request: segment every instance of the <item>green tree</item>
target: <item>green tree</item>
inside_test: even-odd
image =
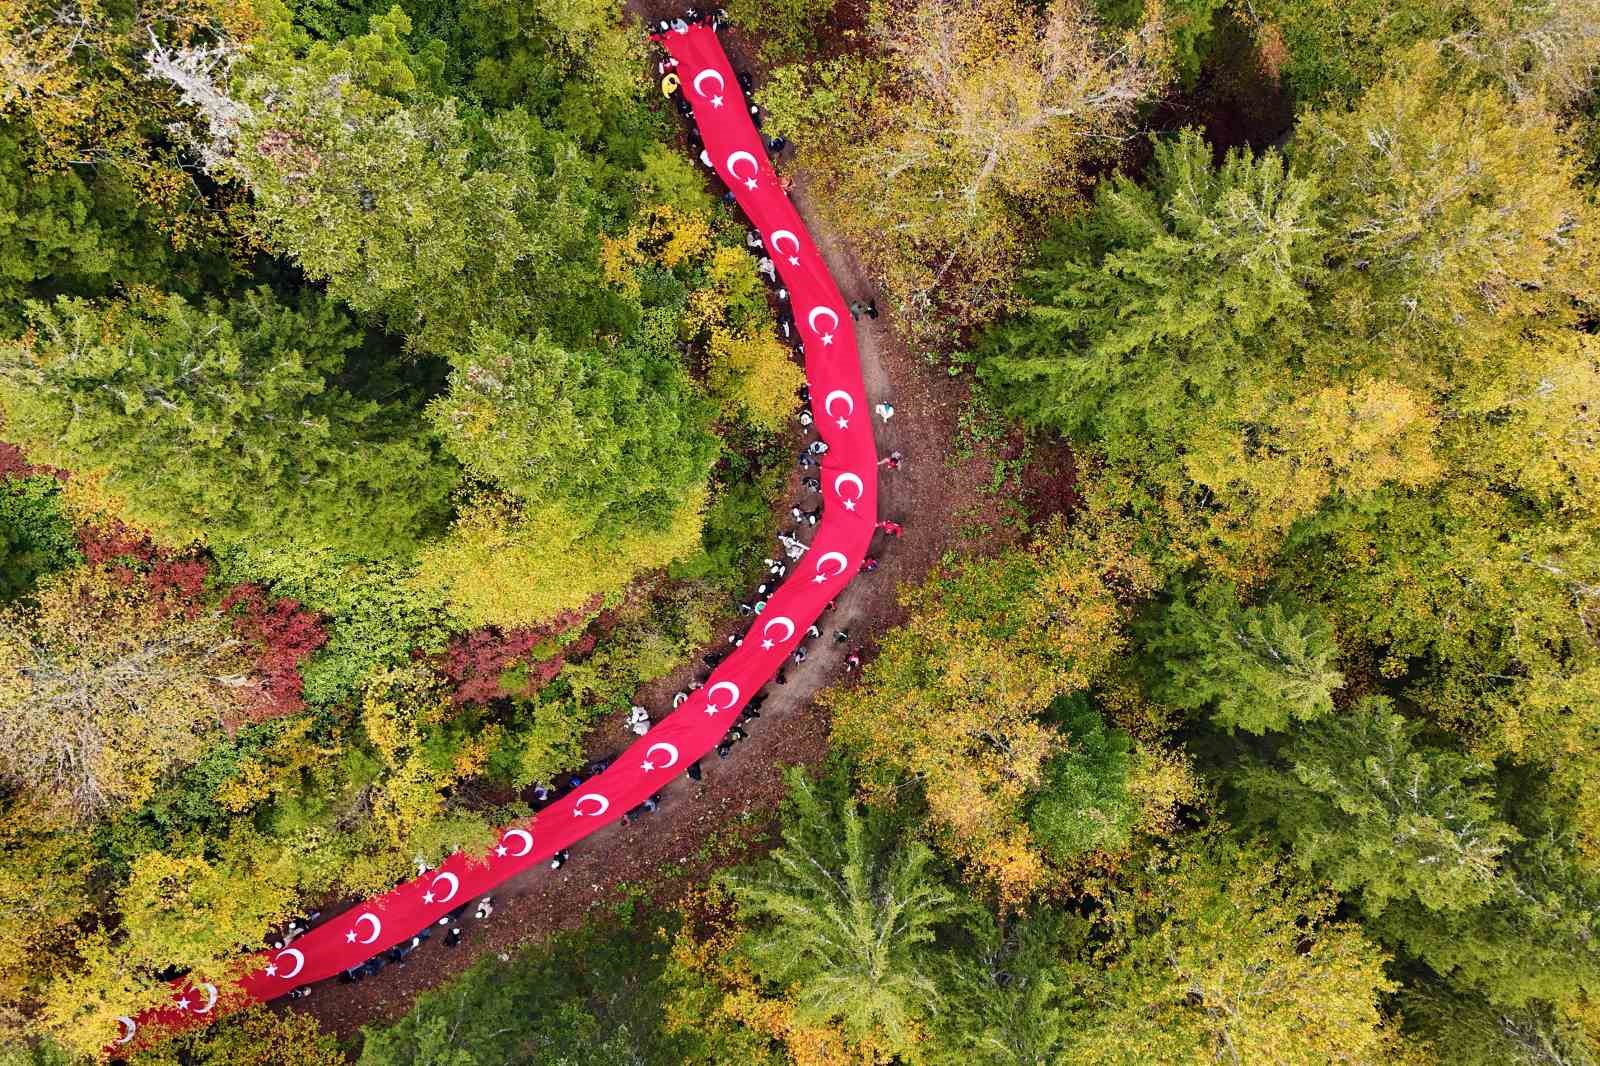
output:
[[[1100,185],[1093,207],[1047,244],[1027,288],[1034,303],[1026,313],[981,337],[976,347],[980,374],[1008,409],[1030,422],[1066,433],[1108,459],[1106,474],[1092,489],[1104,507],[1129,510],[1140,518],[1140,538],[1162,568],[1204,567],[1245,584],[1258,581],[1294,526],[1334,497],[1361,498],[1387,483],[1419,484],[1435,476],[1426,398],[1373,370],[1347,381],[1312,380],[1297,363],[1306,332],[1314,323],[1327,242],[1315,175],[1291,174],[1278,153],[1231,152],[1218,166],[1202,137],[1191,131],[1157,145],[1148,189],[1120,176]]]
[[[1442,37],[1451,30],[1451,16],[1461,5],[1433,0],[1265,0],[1254,8],[1265,31],[1278,40],[1287,54],[1284,73],[1298,100],[1313,105],[1331,104],[1344,97],[1354,97],[1385,74],[1392,54],[1418,41]]]
[[[600,97],[607,102],[630,101],[640,94],[639,68],[646,43],[637,23],[624,16],[618,0],[542,0],[534,4],[513,3],[508,0],[470,0],[459,15],[479,56],[473,65],[472,87],[497,105],[508,106],[528,97],[557,91],[564,97],[563,106],[579,109],[579,99]]]
[[[1208,832],[1167,862],[1156,864],[1143,885],[1117,899],[1111,918],[1125,938],[1123,948],[1100,964],[1079,964],[1073,970],[1080,1007],[1070,1022],[1071,1042],[1062,1060],[1082,1064],[1309,1062],[1391,1063],[1391,1036],[1384,1027],[1378,1001],[1396,988],[1383,974],[1385,956],[1352,925],[1331,921],[1334,899],[1314,892],[1285,873],[1263,848],[1239,845]]]
[[[1518,98],[1545,94],[1554,104],[1566,104],[1586,90],[1599,42],[1594,33],[1597,9],[1593,0],[1262,0],[1249,8],[1260,32],[1281,45],[1286,54],[1282,72],[1301,103],[1319,106],[1354,98],[1392,70],[1406,50],[1421,41],[1441,41],[1467,73]]]
[[[372,20],[369,34],[330,45],[284,49],[248,70],[230,100],[238,116],[221,130],[229,150],[216,166],[249,185],[271,242],[356,310],[380,315],[390,330],[424,351],[443,354],[467,351],[472,325],[516,332],[542,324],[562,326],[564,336],[593,324],[571,310],[592,296],[605,301],[595,284],[596,242],[590,208],[597,177],[592,159],[523,111],[506,112],[489,119],[464,116],[457,100],[433,97],[417,81],[414,56],[403,42],[411,23],[399,9]]]
[[[149,303],[96,305],[74,298],[30,306],[30,333],[0,348],[0,400],[9,430],[41,460],[99,477],[98,489],[124,517],[176,542],[200,538],[271,545],[333,545],[372,557],[403,552],[439,523],[457,475],[418,432],[418,424],[352,396],[334,382],[359,335],[335,305],[309,297],[290,307],[260,288],[225,304],[214,299],[196,307],[173,295]]]
[[[1406,989],[1401,1000],[1407,1026],[1417,1031],[1434,1049],[1440,1061],[1467,1066],[1594,1066],[1600,1059],[1593,1042],[1584,1029],[1581,1011],[1574,1016],[1543,1002],[1519,1008],[1497,1007],[1477,995],[1460,995],[1434,983]]]
[[[998,920],[984,913],[968,921],[970,939],[948,955],[949,969],[940,982],[945,993],[936,1023],[938,1037],[930,1050],[932,1061],[953,1064],[979,1062],[1001,1066],[1039,1066],[1062,1062],[1072,1038],[1072,975],[1068,961],[1086,947],[1087,923],[1042,906],[1026,916]]]
[[[818,32],[832,13],[832,5],[811,0],[781,0],[775,3],[762,3],[755,0],[733,0],[729,10],[731,20],[752,33],[759,41],[762,57],[773,63],[800,59],[818,47]]]
[[[22,138],[5,125],[0,125],[0,321],[8,333],[22,329],[25,298],[67,293],[86,296],[106,296],[115,284],[152,283],[178,289],[197,280],[193,266],[176,256],[152,225],[151,209],[113,166],[40,172],[29,166]],[[218,273],[225,273],[226,262],[213,263]]]
[[[40,576],[67,568],[80,560],[75,530],[64,511],[60,484],[53,477],[37,475],[25,479],[0,480],[0,601],[12,599],[30,590]]]
[[[1258,606],[1242,606],[1233,588],[1212,583],[1191,594],[1181,590],[1144,631],[1144,650],[1154,672],[1152,688],[1157,699],[1187,710],[1210,709],[1212,723],[1231,732],[1239,728],[1256,735],[1325,716],[1333,710],[1333,694],[1344,685],[1344,676],[1332,667],[1339,652],[1331,628],[1318,610],[1270,601]]]
[[[1027,292],[1033,305],[1023,316],[990,333],[979,347],[982,378],[997,388],[1013,412],[1081,439],[1098,439],[1113,460],[1150,454],[1157,466],[1176,452],[1201,412],[1227,401],[1239,384],[1239,368],[1268,338],[1292,340],[1309,308],[1308,285],[1321,271],[1315,178],[1291,175],[1279,154],[1231,151],[1218,167],[1211,148],[1197,131],[1187,129],[1176,138],[1157,142],[1147,187],[1122,174],[1099,184],[1092,207],[1043,248],[1043,264],[1030,275]]]
[[[1594,901],[1600,898],[1600,880],[1556,805],[1546,797],[1518,804],[1516,825],[1523,838],[1505,848],[1491,895],[1478,906],[1445,910],[1413,897],[1395,897],[1381,914],[1365,920],[1373,936],[1427,965],[1460,994],[1480,997],[1497,1008],[1540,1009],[1540,1003],[1576,1013],[1586,1010],[1600,984],[1600,923]]]
[[[1210,53],[1218,11],[1226,6],[1223,0],[1174,0],[1162,5],[1163,22],[1172,64],[1187,87],[1193,87]],[[1132,28],[1145,14],[1145,0],[1096,0],[1095,6],[1103,19],[1112,27],[1120,29]]]
[[[759,978],[774,988],[789,990],[798,1020],[819,1026],[837,1021],[853,1040],[879,1045],[890,1053],[910,1051],[937,1002],[937,990],[927,952],[939,925],[957,916],[957,899],[932,870],[933,854],[917,841],[894,844],[884,839],[881,822],[861,812],[850,797],[828,799],[799,770],[789,775],[793,816],[785,821],[784,842],[762,865],[729,881],[747,933],[739,948]]]
[[[360,1066],[494,1066],[510,1062],[535,1062],[552,1066],[665,1066],[669,1063],[709,1063],[697,1053],[697,1034],[668,1032],[662,1024],[671,992],[660,979],[667,960],[665,930],[651,926],[656,916],[634,916],[632,923],[602,920],[520,951],[504,964],[489,957],[448,984],[421,996],[412,1010],[392,1025],[367,1027],[359,1059]]]
[[[629,348],[607,352],[563,349],[543,333],[529,340],[476,331],[468,350],[453,361],[450,392],[432,404],[429,414],[451,450],[469,472],[516,495],[531,510],[557,508],[592,525],[600,535],[628,530],[661,531],[669,526],[686,496],[704,484],[720,447],[708,429],[710,411],[677,363]]]
[[[1496,892],[1500,860],[1518,834],[1498,816],[1487,765],[1452,751],[1417,744],[1418,726],[1399,715],[1385,698],[1368,696],[1347,713],[1303,726],[1283,753],[1289,774],[1262,767],[1245,772],[1239,783],[1253,807],[1274,812],[1276,829],[1289,844],[1297,864],[1328,880],[1336,890],[1357,894],[1366,913],[1379,914],[1395,899],[1411,899],[1432,910],[1460,910],[1484,903]]]
[[[1130,793],[1128,779],[1133,768],[1131,737],[1119,730],[1107,728],[1095,707],[1074,699],[1064,724],[1068,748],[1045,764],[1042,783],[1029,808],[1028,823],[1044,852],[1058,865],[1091,852],[1116,853],[1127,849],[1140,812],[1138,803]]]

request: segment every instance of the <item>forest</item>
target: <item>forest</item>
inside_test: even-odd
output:
[[[500,1064],[1600,1066],[1600,783],[1600,0],[729,0],[725,13],[627,0],[0,0],[0,1066],[496,1066]],[[742,641],[826,496],[813,421],[839,412],[809,391],[803,320],[703,139],[662,38],[681,16],[718,29],[775,168],[845,296],[856,335],[882,485],[871,555],[718,747],[640,808],[369,965],[263,1004],[231,991],[265,952],[464,853],[481,854],[674,711]],[[212,1015],[133,1039],[132,1021],[203,985]]]

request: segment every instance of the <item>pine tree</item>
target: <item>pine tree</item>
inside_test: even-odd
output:
[[[1450,750],[1417,744],[1418,726],[1401,717],[1384,697],[1367,697],[1346,714],[1318,721],[1298,731],[1283,755],[1290,773],[1260,768],[1245,772],[1239,784],[1254,807],[1271,811],[1278,833],[1288,842],[1297,864],[1327,879],[1336,890],[1356,894],[1367,914],[1378,915],[1395,899],[1409,899],[1435,911],[1460,911],[1486,902],[1497,890],[1502,856],[1519,834],[1499,818],[1486,764]]]
[[[937,989],[926,951],[938,926],[956,916],[956,896],[935,876],[932,852],[916,841],[891,848],[849,797],[830,804],[799,771],[789,775],[794,816],[783,832],[784,842],[757,871],[736,876],[729,882],[747,930],[741,949],[761,980],[791,995],[798,1019],[814,1025],[838,1021],[853,1039],[877,1043],[890,1053],[910,1051],[937,1003]]]
[[[1287,729],[1291,722],[1304,722],[1326,715],[1333,710],[1333,693],[1344,685],[1344,676],[1332,667],[1339,652],[1330,626],[1318,611],[1271,601],[1258,606],[1242,606],[1232,588],[1213,583],[1192,594],[1181,592],[1145,631],[1145,652],[1154,673],[1154,691],[1159,699],[1185,709],[1211,708],[1212,721],[1221,728],[1256,733]]]
[[[1072,1039],[1073,1016],[1070,1006],[1073,989],[1068,960],[1083,950],[1087,923],[1045,906],[1007,920],[980,914],[968,922],[969,939],[949,955],[949,970],[942,982],[946,995],[936,1023],[938,1036],[928,1049],[930,1062],[959,1066],[975,1061],[998,1066],[1042,1066],[1060,1061]]]
[[[1158,142],[1148,187],[1120,174],[1099,185],[1092,208],[1045,248],[1044,264],[1031,276],[1028,292],[1034,304],[1025,315],[995,331],[980,345],[981,373],[1021,416],[1081,438],[1097,437],[1113,460],[1134,454],[1166,460],[1198,420],[1238,387],[1241,367],[1268,337],[1291,342],[1308,309],[1307,285],[1319,274],[1321,234],[1315,207],[1316,179],[1290,175],[1278,153],[1229,152],[1220,168],[1212,163],[1212,149],[1197,131],[1185,130],[1174,140]]]
[[[404,553],[440,521],[457,475],[436,455],[414,420],[389,414],[333,384],[360,333],[333,304],[310,297],[291,307],[260,288],[226,303],[212,299],[197,307],[173,295],[146,302],[95,304],[74,298],[30,306],[30,333],[0,347],[0,403],[10,432],[40,460],[98,477],[98,491],[122,517],[176,543],[208,537],[220,542],[249,541],[261,547],[331,545],[368,558]]]

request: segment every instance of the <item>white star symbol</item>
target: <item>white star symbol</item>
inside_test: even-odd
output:
[[[653,763],[647,760],[641,763],[641,767],[643,771],[648,772],[654,771],[655,767]]]
[[[710,101],[713,108],[720,108],[723,103],[723,97],[720,95],[714,95]]]
[[[435,901],[435,896],[430,890],[423,895],[423,902],[426,904],[433,904]]]
[[[798,256],[790,256],[788,262],[793,266],[798,266],[800,261]]]
[[[346,939],[348,943],[353,943],[357,940],[357,935],[355,931],[352,930],[347,932]]]
[[[841,417],[837,420],[838,428],[843,429],[849,428],[847,418]]]
[[[758,186],[755,178],[746,179],[745,183],[747,188],[752,191],[756,190]]]
[[[762,641],[761,647],[765,650],[771,650],[774,646],[774,642],[768,639]]]
[[[825,345],[831,345],[833,338],[833,333],[826,333],[821,336],[822,343]]]
[[[186,998],[181,998],[176,1001],[176,1006],[180,1011],[184,1011],[188,1010],[190,1005],[189,1000]]]
[[[710,716],[715,716],[720,709],[717,705],[708,703],[704,711]]]
[[[825,583],[828,579],[827,575],[819,573],[813,578],[814,583],[819,583],[817,584]]]
[[[504,857],[508,854],[508,850],[504,845],[500,845],[495,848],[496,855],[500,857]]]
[[[846,510],[854,511],[855,507],[856,501],[853,499],[843,499],[843,505]]]
[[[277,968],[275,964],[268,964],[265,968],[266,975],[271,976],[275,976],[277,972]]]

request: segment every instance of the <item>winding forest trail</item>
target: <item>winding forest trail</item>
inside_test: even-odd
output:
[[[821,689],[840,680],[846,650],[828,637],[836,627],[850,630],[850,646],[866,650],[877,636],[905,616],[895,594],[900,584],[919,582],[951,549],[977,543],[963,536],[964,526],[996,526],[992,493],[993,456],[958,459],[953,450],[967,393],[966,385],[913,358],[896,332],[893,311],[886,306],[878,320],[856,323],[858,354],[869,404],[892,398],[896,412],[889,424],[871,415],[879,454],[899,449],[908,457],[901,470],[883,473],[879,483],[879,516],[905,523],[901,540],[874,542],[880,568],[857,578],[839,596],[836,609],[819,619],[825,637],[812,643],[810,659],[788,669],[786,686],[770,686],[762,714],[727,760],[707,757],[699,784],[678,775],[664,788],[662,809],[627,826],[610,825],[585,838],[559,872],[542,865],[502,884],[495,892],[495,914],[485,923],[462,919],[463,943],[447,950],[437,937],[407,961],[357,985],[322,983],[310,998],[291,1004],[279,999],[275,1008],[307,1011],[338,1036],[352,1037],[362,1025],[387,1023],[406,1013],[415,999],[488,954],[498,954],[580,925],[590,913],[619,904],[641,891],[657,903],[668,903],[755,848],[784,791],[784,767],[817,762],[827,751],[828,721],[815,699]],[[868,277],[850,248],[808,206],[807,175],[798,172],[790,195],[847,302],[870,294]],[[700,670],[699,656],[637,695],[639,703],[659,709]],[[617,750],[635,739],[620,720],[597,729],[587,748],[596,755]],[[743,623],[732,616],[702,653],[726,649],[726,635]],[[791,472],[788,499],[801,499],[797,470]],[[742,49],[724,32],[724,44],[737,60]],[[787,527],[787,501],[779,508],[777,529]]]

